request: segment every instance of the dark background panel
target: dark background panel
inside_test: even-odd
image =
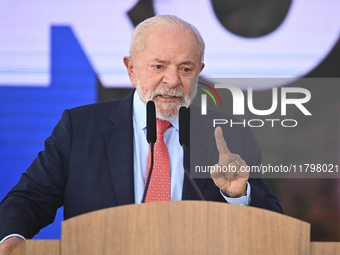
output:
[[[308,107],[314,116],[307,118],[295,128],[289,130],[278,127],[272,128],[268,126],[261,128],[252,128],[262,150],[263,162],[278,165],[285,163],[297,163],[330,162],[338,164],[340,155],[339,142],[340,104],[339,106],[340,86],[326,87],[320,84],[310,89],[313,99],[309,102]],[[271,190],[279,199],[286,214],[311,223],[312,228],[311,233],[312,241],[340,241],[340,232],[338,227],[340,223],[340,179],[267,179]],[[289,8],[291,1],[227,1],[211,0],[218,19],[226,29],[240,36],[247,37],[258,37],[266,35],[279,27]],[[340,45],[339,40],[332,50],[318,66],[304,77],[306,78],[335,78],[340,77]],[[121,98],[128,94],[132,89],[113,89],[103,88],[98,80],[98,101],[102,101]],[[267,109],[271,103],[271,90],[262,90],[254,93],[254,105],[260,109]],[[232,100],[230,95],[225,94],[223,98],[227,100],[226,109],[232,109]],[[299,114],[297,109],[290,109],[292,114]],[[283,118],[278,114],[272,114],[273,118]],[[208,101],[208,107],[214,108],[213,103]],[[198,90],[197,101],[202,92]],[[210,81],[203,80],[205,83],[213,85]],[[293,83],[285,86],[298,86]],[[251,118],[248,114],[242,118]]]

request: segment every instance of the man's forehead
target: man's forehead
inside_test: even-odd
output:
[[[172,53],[176,54],[177,53],[183,56],[183,61],[193,61],[192,58],[200,54],[200,50],[199,45],[194,35],[188,31],[182,29],[178,31],[172,30],[152,31],[148,36],[145,42],[144,49],[141,53],[144,51],[145,53],[150,54],[149,60],[160,61],[167,61],[168,54]]]
[[[160,51],[153,51],[153,49],[148,49],[148,48],[144,50],[144,54],[139,55],[139,59],[146,62],[150,64],[154,63],[155,64],[166,64],[187,65],[196,66],[200,61],[200,57],[198,52],[193,50],[191,54],[185,51],[180,53],[176,52],[166,51],[168,50]]]

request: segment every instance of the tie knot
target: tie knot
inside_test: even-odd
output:
[[[157,134],[159,134],[163,135],[166,130],[167,130],[170,125],[170,122],[169,121],[157,119],[156,121],[157,125]]]

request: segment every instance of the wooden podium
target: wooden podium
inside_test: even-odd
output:
[[[13,255],[32,254],[37,255],[44,254],[55,255],[60,254],[64,255],[87,254],[174,254],[220,254],[235,255],[243,254],[264,255],[268,254],[307,255],[335,254],[340,253],[340,243],[310,243],[310,224],[285,215],[262,209],[214,202],[190,201],[181,201],[179,202],[165,202],[135,205],[128,205],[105,209],[81,215],[67,220],[62,223],[62,235],[61,240],[27,240],[12,253]]]

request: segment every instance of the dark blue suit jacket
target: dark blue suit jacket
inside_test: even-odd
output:
[[[45,142],[45,150],[41,152],[22,176],[19,182],[7,195],[0,204],[0,240],[8,234],[17,233],[31,239],[42,228],[53,222],[57,208],[64,206],[64,219],[88,212],[109,207],[134,203],[133,150],[133,131],[132,106],[133,92],[121,100],[105,102],[80,107],[64,111],[62,118],[54,129],[52,134]],[[231,151],[240,155],[249,165],[260,164],[261,160],[260,151],[252,134],[248,128],[224,130],[226,140]],[[261,179],[251,179],[251,205],[276,211],[283,212],[277,198],[270,194],[267,184]],[[196,179],[198,186],[207,200],[223,202],[220,192],[211,179]],[[197,123],[203,133],[209,134],[207,140],[202,139],[202,148],[206,151],[207,144],[214,144],[213,129],[210,125]],[[199,199],[185,176],[182,200],[194,200]],[[211,146],[215,149],[208,150],[208,157],[215,164],[218,158],[216,146]],[[191,111],[195,111],[195,107],[191,107]]]

